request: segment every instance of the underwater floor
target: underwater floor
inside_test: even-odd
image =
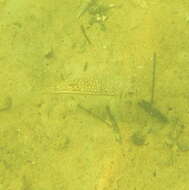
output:
[[[182,0],[54,0],[0,0],[0,190],[189,190],[189,84],[189,1]]]

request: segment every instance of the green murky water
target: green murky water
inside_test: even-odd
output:
[[[0,190],[152,190],[185,190],[189,188],[188,178],[189,160],[189,122],[188,118],[189,110],[189,72],[188,68],[189,54],[189,44],[188,40],[189,32],[189,2],[185,0],[126,0],[34,0],[30,1],[0,0],[0,7],[0,171]]]

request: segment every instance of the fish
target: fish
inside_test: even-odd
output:
[[[156,119],[162,123],[168,123],[169,121],[167,117],[159,110],[150,103],[144,100],[143,100],[139,102],[138,105],[140,107],[153,118],[155,118]]]

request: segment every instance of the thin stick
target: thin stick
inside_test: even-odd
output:
[[[94,113],[90,110],[86,108],[79,104],[78,103],[78,108],[79,108],[84,111],[90,115],[94,118],[97,119],[102,122],[111,127],[111,125],[106,121],[98,115]]]
[[[85,91],[87,92],[82,91],[84,92],[80,91],[72,91],[62,90],[59,90],[51,92],[53,94],[61,94],[76,95],[84,95],[99,96],[114,96],[117,94],[105,92],[89,92]]]
[[[89,45],[90,44],[91,45],[92,44],[87,34],[83,25],[80,26],[80,27],[83,34]]]
[[[154,97],[155,85],[155,81],[156,77],[155,79],[156,75],[156,63],[157,65],[156,57],[156,53],[154,53],[153,58],[153,65],[152,78],[152,82],[151,97],[151,104],[155,103],[154,102]]]

